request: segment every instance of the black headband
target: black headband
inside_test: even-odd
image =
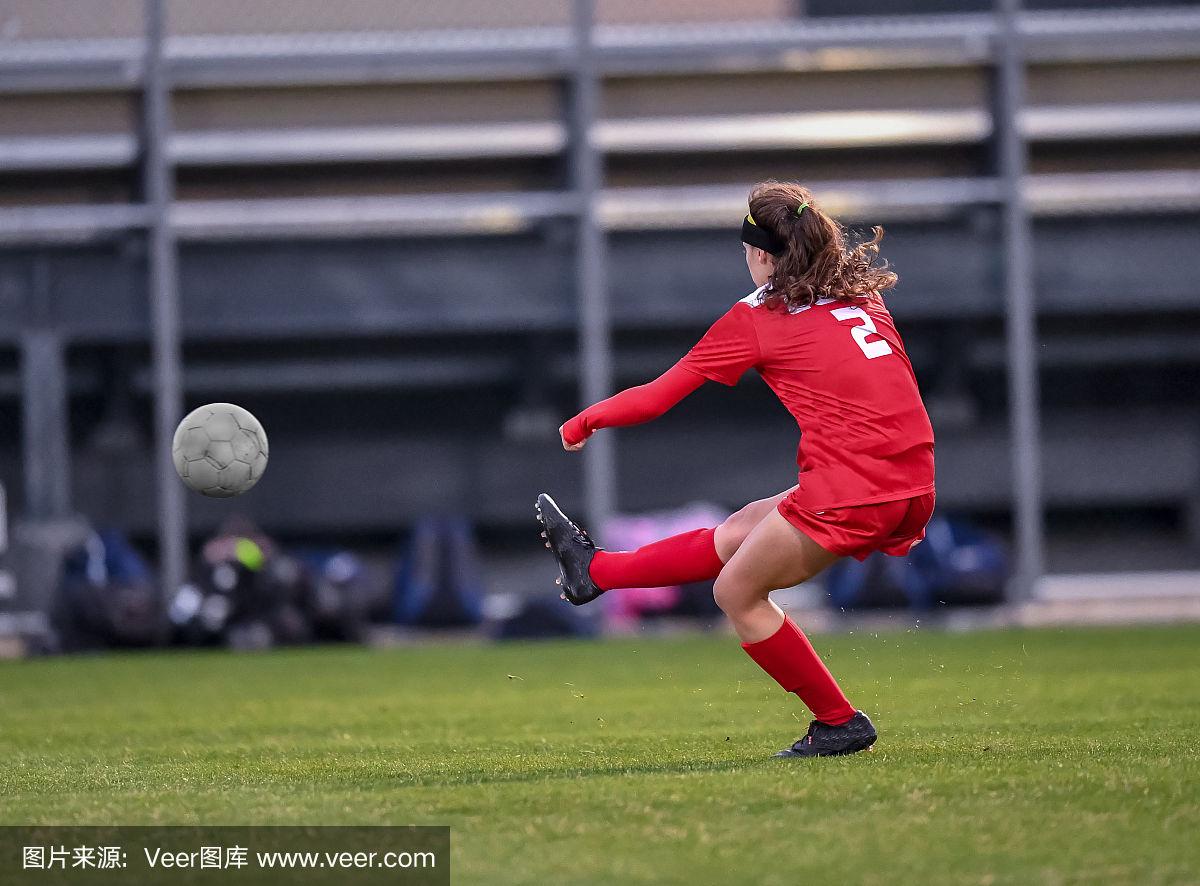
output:
[[[780,255],[786,250],[786,243],[758,225],[753,219],[752,215],[748,214],[742,222],[741,241],[751,246],[759,248],[773,255]]]

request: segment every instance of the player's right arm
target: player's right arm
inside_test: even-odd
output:
[[[564,448],[571,452],[581,449],[590,435],[601,428],[630,426],[643,423],[659,417],[705,383],[705,378],[677,363],[655,380],[623,391],[586,409],[561,426],[560,433]]]
[[[564,424],[559,430],[565,450],[579,450],[594,431],[604,427],[616,427],[640,424],[659,417],[709,380],[733,386],[745,371],[760,362],[760,352],[748,305],[741,302],[715,322],[702,339],[674,366],[654,381],[622,392],[589,408]]]

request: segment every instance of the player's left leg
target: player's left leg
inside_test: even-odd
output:
[[[793,586],[814,577],[839,558],[789,523],[777,510],[760,521],[718,576],[714,589],[715,599],[732,622],[748,655],[787,691],[797,694],[816,716],[806,736],[780,755],[793,756],[813,756],[851,753],[871,747],[877,735],[867,716],[852,706],[802,631],[769,597],[770,591]]]

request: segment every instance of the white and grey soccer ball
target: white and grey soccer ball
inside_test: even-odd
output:
[[[266,468],[268,457],[268,443],[266,434],[260,422],[244,408],[228,403],[213,403],[194,409],[179,425],[174,435],[172,451],[175,468],[183,481],[190,489],[211,497],[232,497],[246,492],[258,482]]]

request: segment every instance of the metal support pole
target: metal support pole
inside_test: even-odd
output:
[[[158,536],[163,599],[182,584],[186,576],[186,514],[183,487],[174,473],[170,447],[175,427],[182,415],[180,323],[176,242],[169,217],[174,194],[174,174],[166,149],[171,126],[170,87],[163,59],[165,28],[165,0],[146,0],[146,45],[143,108],[143,166],[145,197],[150,213],[148,264],[152,325]]]
[[[51,330],[34,327],[24,333],[21,339],[21,369],[25,515],[32,520],[42,521],[68,518],[71,512],[67,365],[63,340],[59,334]]]
[[[589,136],[599,111],[599,82],[593,42],[594,0],[573,0],[573,55],[568,108],[571,139],[571,183],[578,202],[575,263],[580,373],[580,395],[585,404],[595,403],[611,394],[612,380],[611,327],[607,281],[606,243],[598,217],[598,196],[603,179],[602,159]],[[616,479],[613,434],[593,436],[584,450],[584,487],[589,525],[598,530],[616,508]]]
[[[1044,541],[1036,307],[1033,284],[1031,223],[1023,188],[1027,164],[1027,147],[1020,123],[1025,100],[1024,52],[1018,22],[1021,0],[998,0],[997,91],[994,122],[1000,170],[1004,190],[1003,233],[1009,413],[1013,475],[1014,529],[1017,552],[1016,572],[1009,596],[1017,599],[1028,598],[1044,568]]]

